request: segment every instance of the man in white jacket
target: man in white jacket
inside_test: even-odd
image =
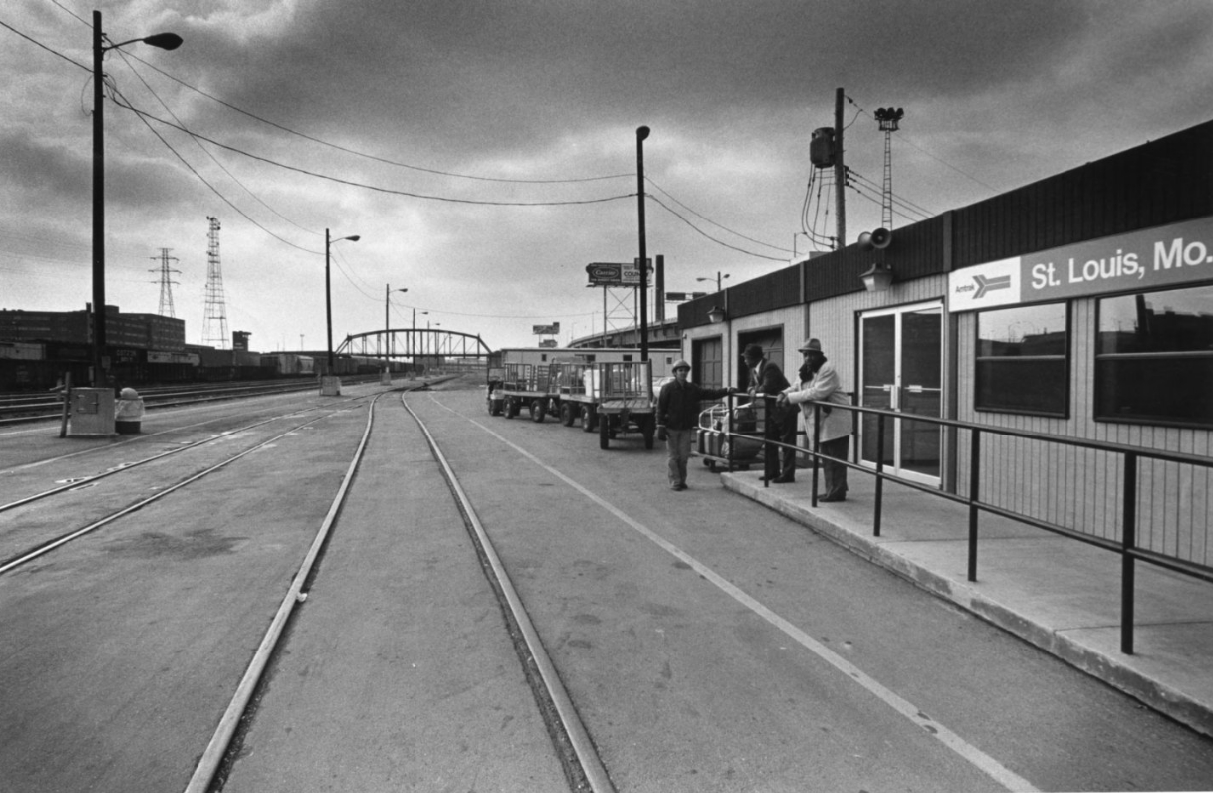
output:
[[[829,402],[833,405],[850,405],[850,400],[842,390],[837,372],[824,354],[819,339],[809,339],[800,349],[806,360],[799,373],[799,379],[780,395],[779,401],[799,405],[805,418],[807,446],[811,446],[816,433],[814,422],[815,410],[812,401]],[[846,466],[840,461],[848,458],[851,423],[850,411],[831,406],[821,406],[820,452],[823,456],[825,493],[818,501],[831,502],[845,501],[848,488]]]

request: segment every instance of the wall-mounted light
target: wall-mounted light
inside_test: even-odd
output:
[[[876,292],[888,290],[894,279],[894,274],[891,266],[882,263],[872,264],[872,267],[860,275],[864,284],[865,290],[869,292]]]
[[[713,324],[718,324],[724,321],[726,315],[725,310],[715,305],[707,312],[709,322]]]

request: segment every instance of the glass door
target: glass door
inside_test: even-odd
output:
[[[866,313],[860,317],[860,402],[862,406],[890,410],[908,415],[941,416],[942,304],[931,303],[899,307]],[[936,425],[899,419],[886,420],[882,463],[890,473],[926,483],[938,484],[940,480],[941,429]],[[877,416],[864,415],[860,423],[860,461],[875,467],[878,451]]]

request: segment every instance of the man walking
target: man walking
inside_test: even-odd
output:
[[[690,457],[699,414],[701,401],[716,399],[735,392],[734,388],[706,389],[688,381],[691,366],[685,359],[679,359],[673,366],[674,380],[665,384],[659,393],[657,411],[657,437],[666,443],[668,478],[671,489],[677,491],[686,490],[687,464]]]
[[[840,461],[848,458],[851,423],[850,412],[833,406],[850,405],[850,401],[840,387],[840,380],[834,367],[824,354],[820,341],[814,337],[799,348],[806,360],[799,373],[799,380],[780,396],[781,402],[800,406],[805,418],[806,436],[810,447],[816,434],[814,421],[815,411],[812,401],[825,401],[833,404],[821,407],[820,451],[822,458],[826,493],[818,501],[829,502],[845,501],[847,490],[847,467]]]

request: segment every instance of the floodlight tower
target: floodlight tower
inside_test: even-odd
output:
[[[219,235],[220,223],[217,218],[208,217],[209,224],[207,257],[208,261],[207,281],[205,291],[202,345],[212,345],[217,349],[228,349],[229,344],[225,311],[225,305],[221,274],[219,252]]]
[[[877,108],[874,115],[879,125],[879,129],[885,133],[884,150],[884,164],[882,194],[882,227],[892,230],[891,133],[898,130],[898,124],[904,115],[903,108]]]

